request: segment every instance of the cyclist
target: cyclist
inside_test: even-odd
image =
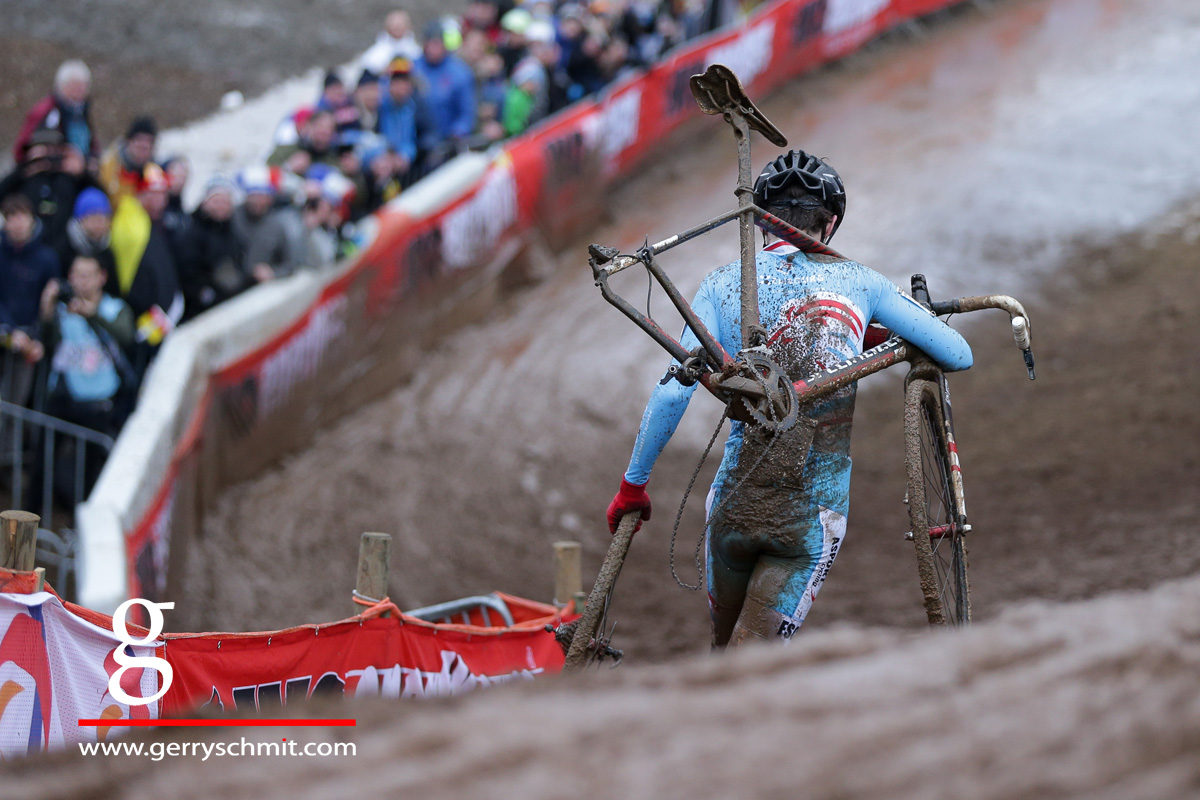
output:
[[[845,532],[851,464],[849,453],[855,386],[851,385],[802,410],[806,420],[775,438],[761,427],[732,422],[721,465],[707,499],[707,582],[714,648],[755,639],[790,639],[802,623],[841,545]],[[765,247],[756,257],[760,314],[770,354],[793,381],[861,353],[868,324],[874,320],[925,352],[946,371],[969,369],[973,360],[967,341],[880,274],[856,262],[806,253],[767,234]],[[776,158],[762,170],[754,185],[755,204],[827,244],[845,217],[846,197],[843,181],[831,165],[798,149]],[[644,413],[629,466],[606,514],[612,531],[625,513],[640,511],[642,520],[650,519],[651,503],[645,488],[656,460],[675,430],[695,389],[665,378],[654,389]],[[730,354],[741,350],[740,260],[709,273],[691,305],[700,319]],[[690,330],[685,330],[680,342],[691,351],[700,344]]]

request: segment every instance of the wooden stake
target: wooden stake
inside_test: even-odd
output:
[[[560,541],[553,544],[555,559],[555,586],[553,603],[558,607],[562,608],[579,594],[582,594],[581,549],[580,543],[573,541]]]
[[[40,522],[40,516],[25,511],[11,510],[0,513],[0,566],[19,571],[31,571],[35,568],[37,533]]]
[[[355,591],[359,597],[381,600],[388,596],[388,578],[391,542],[392,538],[388,533],[365,532],[361,534],[356,586]],[[355,603],[355,614],[360,613],[364,607]],[[391,616],[385,612],[384,616]]]

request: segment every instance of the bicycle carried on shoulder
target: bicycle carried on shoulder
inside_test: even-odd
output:
[[[911,526],[907,537],[914,541],[925,608],[930,625],[964,625],[971,620],[965,536],[969,531],[947,382],[943,371],[916,347],[896,337],[804,379],[793,381],[772,357],[759,317],[753,228],[757,226],[806,253],[849,259],[754,204],[751,189],[749,132],[754,129],[781,148],[788,141],[749,100],[736,76],[723,65],[713,65],[702,75],[692,76],[692,91],[704,113],[721,114],[734,127],[739,159],[738,207],[693,228],[627,254],[596,244],[589,245],[589,265],[603,297],[674,356],[667,376],[687,386],[699,383],[726,405],[728,416],[776,436],[801,423],[803,408],[867,376],[905,361],[911,364],[905,383],[906,496]],[[707,329],[656,260],[658,255],[734,220],[739,220],[741,243],[741,294],[742,350],[730,355]],[[567,667],[581,666],[609,646],[595,631],[603,629],[603,617],[640,513],[624,516],[575,632],[567,656]],[[609,278],[633,266],[641,266],[661,287],[700,344],[691,352],[646,314],[611,289]],[[938,316],[992,308],[1008,312],[1016,342],[1022,351],[1031,381],[1034,377],[1029,319],[1019,301],[1004,295],[986,295],[931,302],[924,275],[912,276],[912,297]]]

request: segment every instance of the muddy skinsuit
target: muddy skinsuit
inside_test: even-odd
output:
[[[851,463],[849,453],[855,387],[848,387],[804,410],[801,423],[775,440],[755,427],[733,422],[721,465],[708,498],[707,577],[714,646],[751,638],[790,639],[803,621],[839,549],[845,533]],[[858,263],[802,254],[786,243],[776,243],[758,254],[760,321],[768,332],[771,355],[794,380],[861,353],[865,325],[874,319],[925,351],[946,370],[965,369],[971,365],[970,349],[963,338],[905,295],[883,276]],[[626,477],[630,483],[644,484],[658,455],[674,431],[695,388],[671,381],[657,385],[647,406]],[[729,353],[741,350],[739,261],[708,274],[692,304],[698,316]],[[699,344],[688,330],[680,341],[690,350]]]

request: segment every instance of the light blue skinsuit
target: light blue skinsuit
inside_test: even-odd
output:
[[[723,459],[709,495],[707,580],[715,646],[752,637],[789,639],[802,623],[838,551],[845,533],[851,463],[849,453],[855,386],[849,386],[804,412],[816,422],[815,432],[801,424],[779,438],[751,474],[747,475],[770,438],[733,421]],[[776,242],[757,254],[760,319],[768,333],[771,355],[794,381],[861,353],[865,326],[873,319],[920,349],[947,371],[970,368],[973,356],[964,338],[906,295],[882,275],[858,263],[804,254],[785,242]],[[676,428],[695,389],[672,380],[655,387],[645,410],[626,477],[631,484],[646,484],[654,464]],[[695,313],[728,353],[741,350],[740,262],[736,261],[707,275],[692,304]],[[684,347],[692,351],[699,343],[689,328],[680,339]]]

